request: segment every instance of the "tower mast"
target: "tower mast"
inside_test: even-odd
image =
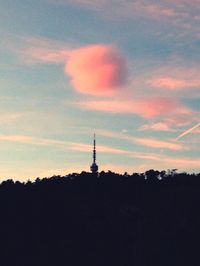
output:
[[[98,170],[98,165],[96,163],[96,135],[94,134],[93,149],[93,162],[90,168],[92,173],[95,174],[97,174]]]
[[[93,148],[93,163],[96,163],[96,138],[95,140],[96,137],[94,133],[94,137]]]

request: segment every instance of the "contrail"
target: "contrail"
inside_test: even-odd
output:
[[[181,134],[175,139],[176,141],[180,139],[194,130],[199,127],[200,127],[200,123],[196,124],[198,125],[193,126],[193,127],[188,129],[188,130],[185,131]]]

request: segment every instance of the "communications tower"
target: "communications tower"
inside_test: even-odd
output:
[[[92,173],[95,174],[99,173],[98,172],[98,165],[96,163],[96,141],[95,134],[94,134],[93,149],[93,162],[90,168]]]

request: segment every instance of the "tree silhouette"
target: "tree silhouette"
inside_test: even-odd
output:
[[[105,265],[128,266],[154,266],[158,265],[167,266],[195,266],[200,265],[198,246],[200,230],[200,215],[199,211],[200,197],[200,174],[178,173],[176,169],[159,171],[151,169],[144,173],[122,174],[101,171],[98,176],[85,172],[79,174],[75,173],[64,176],[53,176],[49,178],[37,179],[33,182],[29,181],[22,183],[18,181],[14,182],[10,179],[1,183],[0,188],[0,238],[1,248],[0,265],[5,266],[52,266],[71,266],[90,265],[101,266]]]

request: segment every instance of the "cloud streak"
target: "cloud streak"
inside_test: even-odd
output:
[[[165,149],[177,151],[183,150],[186,148],[182,145],[179,145],[179,144],[167,141],[163,141],[155,139],[145,138],[135,138],[135,142],[138,144],[149,147],[161,149]]]
[[[120,113],[124,114],[131,113],[136,114],[143,117],[147,119],[151,119],[155,117],[157,117],[161,115],[164,115],[181,110],[181,105],[173,99],[167,98],[158,97],[154,98],[147,98],[131,100],[124,99],[120,100],[114,100],[90,101],[80,102],[76,104],[80,107],[84,109],[93,110],[110,113]]]
[[[135,143],[140,145],[157,149],[163,149],[177,151],[184,150],[186,149],[184,145],[176,143],[172,141],[158,140],[159,139],[149,138],[140,138],[129,135],[128,134],[118,133],[110,131],[100,130],[101,131],[97,131],[98,135],[102,135],[103,136],[112,138],[125,140],[130,142]]]
[[[134,158],[147,161],[147,169],[150,162],[156,165],[152,166],[154,167],[162,169],[170,166],[171,168],[175,167],[187,169],[191,169],[198,168],[200,163],[200,158],[191,159],[183,157],[176,158],[178,157],[171,157],[161,154],[152,153],[144,152],[135,152],[130,150],[120,149],[102,145],[98,145],[97,148],[98,153],[104,153],[116,155],[127,156],[130,158]],[[92,149],[91,145],[87,144],[65,141],[50,139],[38,138],[30,136],[16,135],[0,135],[0,141],[6,141],[20,143],[28,145],[51,146],[56,148],[69,150],[82,152],[87,153],[91,153]],[[141,139],[137,138],[133,138],[129,136],[124,137],[123,134],[118,136],[118,135],[112,132],[110,132],[107,134],[111,137],[116,137],[123,139],[127,139],[131,141],[137,141],[143,145],[151,146],[155,146],[158,148],[167,148],[167,144],[173,150],[178,150],[181,145],[177,145],[171,146],[173,144],[169,142],[163,142],[155,140],[150,140],[154,142],[149,143],[149,140]],[[106,133],[104,131],[104,136]],[[76,169],[76,167],[73,168]]]
[[[189,134],[196,129],[200,127],[200,123],[199,123],[194,126],[188,129],[181,134],[176,138],[176,141],[180,140],[180,139]]]
[[[23,135],[0,135],[0,141],[5,141],[21,143],[31,145],[49,146],[53,146],[59,148],[77,151],[84,152],[91,152],[91,145],[89,144],[79,143],[59,140],[39,138]],[[138,138],[134,137],[124,134],[117,134],[113,132],[105,131],[98,131],[98,134],[114,138],[116,138],[130,141],[141,145],[150,147],[155,148],[160,148],[172,150],[180,150],[184,149],[183,145],[166,141],[162,141],[155,139]],[[131,155],[133,153],[127,150],[110,147],[108,146],[98,145],[98,152],[102,153],[121,154]]]
[[[82,152],[91,152],[92,148],[93,147],[89,144],[80,143],[67,141],[57,140],[53,139],[39,138],[31,136],[21,135],[0,135],[0,141],[6,141],[20,143],[30,145],[48,146],[52,146],[58,148],[69,150],[72,150]],[[121,154],[130,154],[130,152],[122,149],[113,148],[108,146],[98,145],[98,152],[102,153]]]
[[[108,1],[102,0],[101,1],[97,0],[47,0],[52,3],[57,4],[69,5],[69,4],[97,12],[101,14],[101,15],[110,19],[119,19],[123,17],[131,18],[131,17],[151,20],[161,22],[159,21],[164,21],[167,25],[171,26],[170,29],[171,34],[176,38],[189,37],[189,36],[194,38],[199,39],[200,33],[198,25],[200,8],[198,1],[194,0],[189,1],[187,0],[181,1],[163,0],[159,1],[147,0],[137,0],[133,1],[125,0],[112,0]]]
[[[178,14],[173,6],[165,5],[162,0],[160,3],[156,3],[151,1],[138,1],[140,0],[133,1],[123,0],[125,1],[119,0],[112,0],[108,1],[102,0],[101,1],[95,0],[61,0],[56,1],[52,0],[49,0],[50,2],[58,4],[68,4],[70,3],[74,5],[83,7],[84,8],[91,9],[102,12],[103,11],[107,14],[113,10],[113,12],[117,14],[117,15],[130,16],[134,14],[151,16],[155,19],[158,17],[174,17]]]
[[[172,90],[178,90],[186,88],[199,88],[200,86],[200,80],[196,79],[197,80],[181,79],[170,77],[162,77],[160,78],[156,78],[147,82],[147,84],[153,87],[160,88],[162,88]]]
[[[156,122],[158,123],[146,124],[144,125],[139,128],[140,131],[144,131],[148,130],[155,131],[167,131],[165,132],[173,131],[167,123],[163,122]]]
[[[0,125],[9,124],[13,123],[20,119],[23,115],[22,113],[17,113],[17,112],[15,113],[5,113],[1,114],[0,121]]]
[[[51,39],[38,37],[27,37],[25,38],[19,38],[15,40],[13,45],[13,40],[7,41],[6,46],[8,48],[17,55],[18,59],[22,62],[26,64],[65,64],[67,59],[69,56],[72,49],[72,45],[69,45],[63,42]]]

